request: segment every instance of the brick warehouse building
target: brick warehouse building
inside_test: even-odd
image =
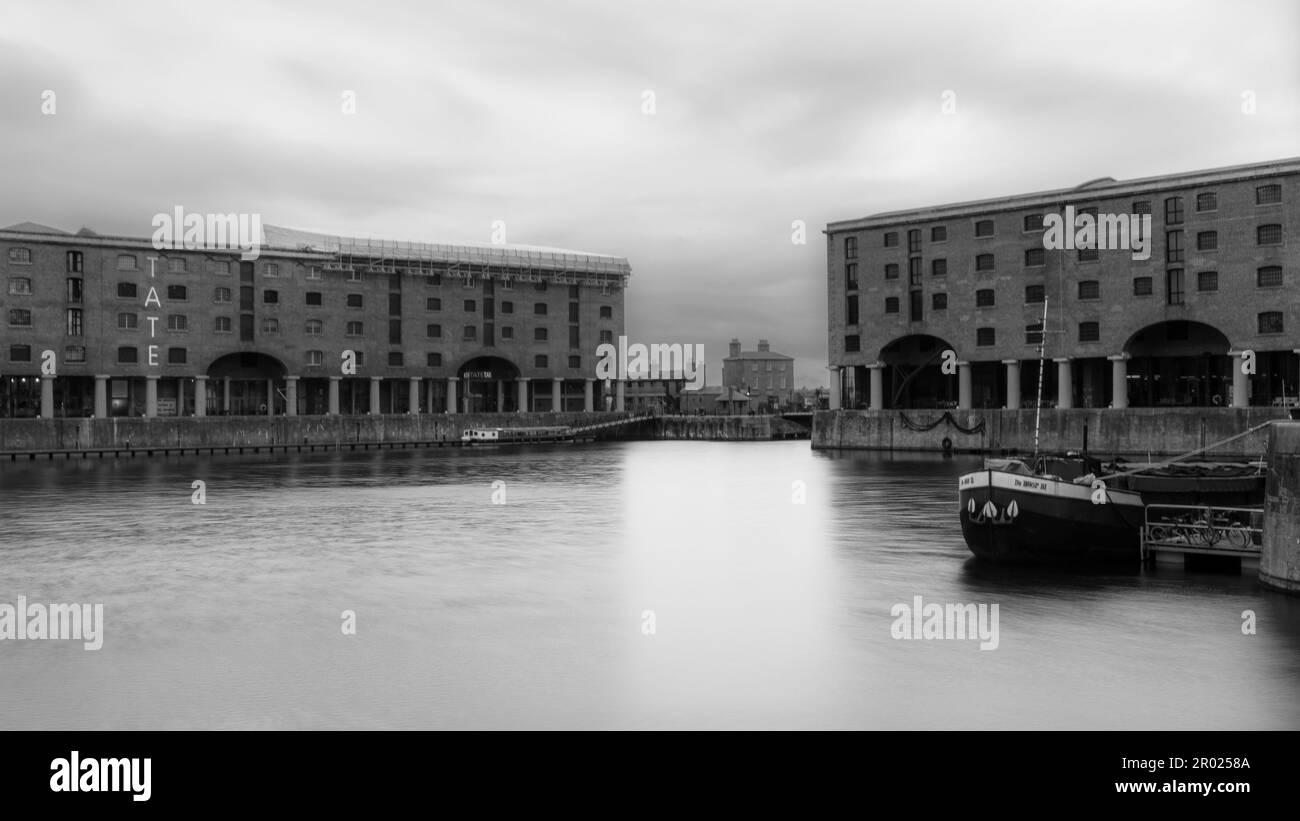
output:
[[[1293,405],[1300,380],[1300,293],[1297,268],[1300,240],[1300,158],[1233,167],[1125,181],[1103,178],[1073,188],[874,215],[827,225],[829,344],[833,408],[1032,407],[1037,393],[1044,304],[1048,306],[1043,401],[1058,407]],[[1150,259],[1136,260],[1132,251],[1109,247],[1051,250],[1044,246],[1044,217],[1056,213],[1063,219],[1070,213],[1151,215]],[[1255,374],[1243,373],[1244,351],[1255,354]],[[943,372],[948,349],[955,355],[956,373]]]
[[[74,234],[25,222],[0,231],[0,255],[5,285],[0,296],[0,417],[466,412],[590,410],[622,405],[622,386],[595,381],[595,347],[624,333],[624,291],[631,269],[624,258],[515,246],[430,245],[347,239],[266,226],[258,259],[242,262],[238,249],[156,250],[148,239],[100,236],[86,229]],[[53,352],[55,376],[42,378],[46,351]],[[355,368],[347,372],[342,357],[355,351]]]

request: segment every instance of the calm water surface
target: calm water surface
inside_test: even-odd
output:
[[[985,567],[971,558],[957,526],[955,477],[977,463],[972,458],[815,454],[806,443],[636,442],[539,448],[0,464],[0,601],[103,602],[106,640],[96,653],[74,642],[0,641],[0,729],[422,728],[855,728],[1298,729],[1300,722],[1300,602],[1262,590],[1252,574],[1223,576],[1174,569],[1086,575]],[[981,652],[976,641],[902,641],[891,638],[891,607],[920,595],[926,602],[999,604],[999,647]],[[1242,610],[1257,613],[1258,635],[1242,635]],[[207,505],[190,504],[194,479],[206,481]],[[343,610],[356,611],[356,636],[341,632]]]

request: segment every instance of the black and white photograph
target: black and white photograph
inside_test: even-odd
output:
[[[1062,757],[1014,765],[1065,768],[1061,789],[1134,807],[1130,792],[1193,795],[1225,813],[1287,786],[1264,776],[1258,733],[1300,729],[1300,5],[1288,0],[803,2],[252,2],[3,0],[0,24],[0,729],[45,742],[39,753],[11,744],[3,768],[48,806],[146,808],[181,792],[173,751],[228,738],[252,770],[278,746],[379,761],[415,733],[518,732],[520,744],[546,733],[868,731],[862,767],[885,745],[1011,745],[1049,743]],[[918,777],[911,763],[880,758],[874,791]]]

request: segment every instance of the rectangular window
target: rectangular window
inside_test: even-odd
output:
[[[1217,211],[1217,192],[1204,192],[1197,195],[1196,204],[1196,208],[1197,212]]]
[[[168,364],[185,364],[187,361],[187,348],[172,347],[168,349]]]
[[[856,259],[858,252],[858,238],[850,236],[845,238],[844,243],[844,254],[846,259]]]
[[[1198,251],[1206,251],[1217,250],[1217,231],[1204,231],[1197,234],[1197,247]]]
[[[137,270],[138,265],[138,261],[135,255],[122,254],[117,257],[117,270]]]
[[[68,308],[66,314],[66,335],[79,336],[83,333],[82,326],[83,314],[82,309],[72,308]]]
[[[306,274],[306,280],[318,280],[322,279],[322,269],[318,266],[308,266]]]
[[[1098,280],[1086,280],[1078,282],[1078,300],[1095,300],[1100,298],[1100,288]]]
[[[976,258],[976,271],[992,271],[995,267],[994,254],[979,254]]]
[[[1025,331],[1025,340],[1027,345],[1041,345],[1043,341],[1043,326],[1041,322],[1032,324],[1026,326]]]
[[[400,319],[389,319],[388,328],[389,343],[393,345],[401,345],[401,332],[402,324]]]
[[[941,277],[946,276],[947,272],[946,262],[946,258],[940,258],[932,260],[932,276],[937,277]]]
[[[578,349],[581,347],[580,342],[580,327],[575,325],[569,327],[569,345],[570,349]]]
[[[477,308],[476,301],[474,300],[464,300],[463,307],[464,312],[476,312]]]
[[[441,275],[439,272],[426,276],[426,285],[433,287],[441,286],[442,282]]]
[[[1277,245],[1282,243],[1282,229],[1280,224],[1268,224],[1257,227],[1257,245]]]
[[[947,306],[947,292],[940,292],[932,294],[932,310],[946,310]]]
[[[1046,250],[1042,247],[1032,247],[1025,250],[1024,266],[1028,267],[1040,267],[1046,265]]]
[[[137,298],[137,285],[133,282],[119,282],[116,289],[118,298]]]
[[[70,251],[66,253],[67,272],[72,273],[81,273],[83,270],[83,254],[79,251]]]
[[[117,363],[136,363],[138,360],[138,352],[137,348],[128,346],[122,346],[117,349]]]
[[[272,335],[279,333],[279,322],[277,318],[263,318],[261,326],[261,331],[263,334]]]
[[[309,306],[321,306],[323,303],[322,292],[307,291],[309,292],[305,292],[305,304]]]
[[[994,220],[979,220],[975,224],[975,235],[977,238],[990,237],[994,236],[995,230]]]
[[[1280,287],[1284,284],[1283,271],[1282,267],[1278,266],[1267,266],[1257,269],[1257,287],[1265,288]]]
[[[860,352],[860,337],[857,335],[847,335],[844,339],[844,348],[845,352]]]
[[[188,331],[188,320],[186,315],[175,314],[171,314],[167,316],[168,328],[169,331]]]
[[[909,284],[913,286],[918,286],[922,284],[922,259],[919,257],[911,257],[909,260]]]
[[[14,295],[31,295],[32,291],[32,279],[24,277],[12,277],[9,281],[9,294]],[[131,287],[135,288],[133,282]],[[119,293],[121,291],[119,283]]]
[[[946,231],[946,226],[936,226],[931,228],[931,242],[946,242],[947,238]]]
[[[1167,273],[1167,304],[1172,305],[1179,305],[1184,304],[1184,274],[1183,269],[1170,269]]]
[[[1166,233],[1166,262],[1180,262],[1184,261],[1183,237],[1183,231],[1170,231]]]
[[[365,362],[365,356],[364,351],[358,350],[354,351],[355,359],[355,364],[358,366],[364,366]]]
[[[442,354],[438,352],[431,352],[426,354],[426,367],[442,367]]]
[[[8,252],[8,260],[10,264],[21,265],[26,265],[31,264],[32,258],[30,249],[24,248],[10,248]]]
[[[1216,271],[1202,271],[1198,273],[1197,279],[1198,291],[1203,292],[1211,292],[1218,291],[1218,276]]]
[[[548,337],[548,329],[543,327],[534,328],[534,341],[547,341]]]
[[[477,339],[477,326],[471,325],[463,327],[463,340],[473,340]]]
[[[358,282],[362,281],[363,277],[362,271],[356,269],[348,270],[348,281]]]
[[[13,362],[31,362],[31,345],[20,345],[16,344],[9,347],[9,359]]]
[[[897,232],[886,232],[883,236],[883,243],[884,247],[894,247],[898,246],[898,236]]]
[[[426,310],[431,311],[442,311],[442,306],[441,299],[437,297],[428,297],[426,300]]]
[[[1045,301],[1045,286],[1040,284],[1026,286],[1025,291],[1025,303],[1030,304],[1041,303]]]
[[[169,273],[184,273],[186,270],[186,263],[185,258],[173,257],[167,259],[168,269]]]
[[[856,325],[859,320],[859,300],[857,295],[853,295],[846,298],[846,324],[851,325]]]
[[[1136,277],[1133,281],[1133,294],[1136,296],[1149,296],[1153,294],[1153,281],[1151,277]]]
[[[274,290],[263,290],[263,300],[264,304],[278,304],[278,291]]]
[[[84,346],[65,346],[65,362],[72,363],[84,363],[86,360],[86,350]]]
[[[132,330],[138,328],[138,316],[134,313],[119,313],[117,317],[117,329]]]
[[[548,307],[546,303],[535,303],[534,308],[534,314],[543,316],[547,314]]]
[[[993,307],[995,304],[995,293],[993,289],[980,289],[976,291],[976,307]]]
[[[1258,316],[1258,333],[1263,334],[1279,334],[1284,333],[1284,322],[1283,313],[1279,311],[1262,312]]]
[[[305,352],[305,364],[308,366],[319,366],[323,364],[323,352],[319,350],[309,350]]]
[[[1256,188],[1256,199],[1257,205],[1281,203],[1282,199],[1282,188],[1280,184],[1268,184]]]
[[[890,263],[885,266],[885,280],[898,279],[899,275],[899,265],[895,263]]]
[[[1099,322],[1093,321],[1079,322],[1079,342],[1094,342],[1099,341],[1100,337]]]
[[[388,365],[391,367],[402,367],[404,360],[403,353],[399,351],[390,351],[388,354]]]
[[[581,368],[581,356],[575,355],[570,355],[568,358],[568,367],[571,369],[576,370]]]
[[[1165,221],[1166,225],[1175,225],[1182,224],[1184,220],[1183,202],[1181,197],[1170,197],[1165,200]]]
[[[305,331],[306,335],[319,336],[323,334],[323,321],[318,319],[309,319],[305,324]]]
[[[231,317],[225,316],[217,316],[214,321],[214,332],[219,333],[228,333],[232,332],[232,321]]]
[[[168,285],[166,290],[168,300],[173,301],[187,301],[187,287],[184,285]]]
[[[220,275],[231,275],[231,269],[230,262],[225,260],[217,260],[215,261],[210,261],[209,265],[213,273]]]
[[[857,263],[849,263],[845,265],[846,285],[846,290],[857,290],[858,286],[858,268]]]
[[[921,231],[918,229],[909,229],[908,234],[908,253],[919,253],[921,249]]]
[[[348,321],[345,326],[345,335],[350,336],[360,336],[364,335],[364,323],[361,321],[357,321]]]
[[[214,302],[219,303],[230,303],[232,300],[232,289],[228,287],[218,287],[214,289]]]
[[[441,338],[442,334],[442,328],[440,324],[428,324],[426,327],[426,336],[430,338]]]
[[[266,263],[264,267],[264,276],[271,277],[279,277],[279,265],[276,263]]]
[[[363,308],[363,294],[348,294],[346,298],[346,305],[350,308]]]
[[[514,290],[514,284],[512,279],[508,278],[503,278],[500,282],[500,288],[503,290]]]
[[[543,369],[548,367],[548,357],[545,355],[536,355],[534,359],[534,367],[536,368]]]
[[[401,293],[389,293],[388,298],[388,312],[390,316],[400,316],[401,312]]]
[[[568,295],[570,300],[578,300],[580,297],[580,285],[568,285]]]
[[[976,342],[977,346],[984,347],[994,346],[996,344],[995,337],[995,329],[991,327],[977,328],[976,337]]]
[[[899,313],[900,302],[898,297],[887,297],[885,301],[885,313],[890,314]]]
[[[1139,215],[1150,215],[1152,212],[1152,203],[1148,200],[1144,200],[1142,201],[1135,201],[1132,205],[1132,214]]]
[[[1023,216],[1023,232],[1034,232],[1043,230],[1044,226],[1044,215],[1040,213]]]
[[[602,319],[612,319],[612,306],[600,306],[599,317]]]
[[[513,340],[514,336],[513,331],[513,327],[509,326],[504,326],[500,328],[501,336],[502,340],[509,339]]]
[[[502,301],[500,304],[500,312],[503,314],[512,314],[514,309],[513,302],[509,301]]]
[[[10,309],[8,315],[8,321],[11,326],[31,326],[32,322],[32,312],[27,309]]]

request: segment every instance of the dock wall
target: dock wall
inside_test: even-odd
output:
[[[1265,586],[1295,594],[1300,592],[1300,422],[1289,422],[1270,426],[1263,543],[1258,578]]]

